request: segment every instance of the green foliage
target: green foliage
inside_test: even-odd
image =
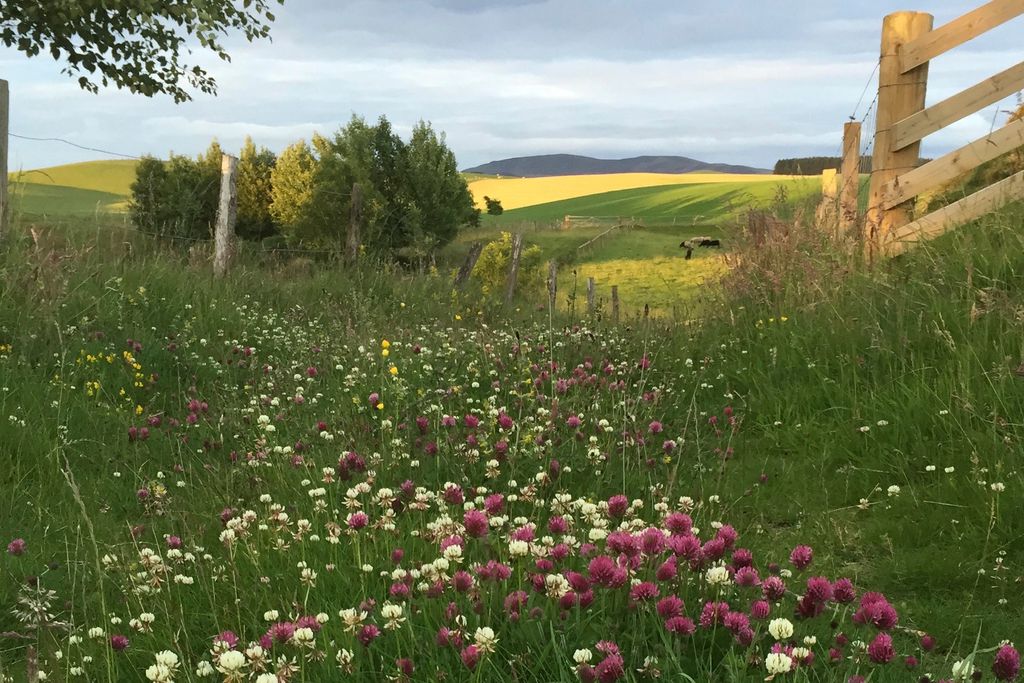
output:
[[[276,160],[274,153],[265,147],[257,148],[250,137],[246,137],[238,162],[237,201],[237,215],[236,234],[245,239],[260,239],[273,235],[277,230],[270,211],[272,197],[272,175]]]
[[[269,0],[191,0],[187,2],[172,0],[120,0],[115,3],[73,0],[5,0],[0,5],[0,42],[31,57],[46,53],[63,63],[62,71],[70,76],[77,76],[80,87],[96,93],[100,86],[111,85],[148,96],[167,93],[178,102],[192,99],[186,87],[190,86],[206,93],[216,93],[217,83],[202,67],[184,62],[193,51],[188,46],[196,43],[224,60],[230,60],[221,38],[234,31],[251,41],[269,37],[269,25],[274,19]]]
[[[486,206],[486,210],[489,215],[501,215],[504,211],[502,206],[500,200],[485,196],[484,197],[484,201]]]
[[[308,228],[308,219],[313,192],[313,180],[317,161],[308,144],[303,140],[289,146],[281,153],[271,174],[272,198],[269,210],[283,234],[296,241]]]
[[[504,290],[511,264],[512,244],[512,233],[502,232],[499,239],[489,242],[484,246],[471,275],[479,282],[484,295],[500,295]],[[532,245],[523,249],[520,259],[516,290],[517,294],[526,295],[538,292],[544,284],[543,259],[541,248],[536,245]]]
[[[351,208],[350,190],[355,182],[362,187],[364,224],[361,241],[368,250],[385,254],[407,263],[424,264],[436,250],[452,241],[461,226],[475,224],[479,219],[467,186],[458,171],[453,153],[429,125],[421,122],[415,126],[407,144],[394,131],[383,115],[373,126],[356,116],[331,138],[315,136],[311,147],[303,143],[284,151],[272,175],[272,214],[290,240],[304,245],[337,246],[343,240]]]
[[[133,222],[138,229],[164,237],[192,239],[209,238],[216,215],[219,196],[222,152],[218,143],[213,142],[204,155],[195,159],[185,156],[172,154],[166,162],[147,156],[138,163],[136,179],[131,188],[132,195],[130,211]]]

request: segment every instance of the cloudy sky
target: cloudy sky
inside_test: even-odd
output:
[[[275,151],[315,131],[330,132],[356,114],[372,119],[384,113],[403,134],[421,117],[445,132],[463,168],[494,159],[542,153],[575,153],[614,158],[644,154],[679,154],[707,160],[770,167],[778,157],[839,153],[841,125],[854,111],[860,119],[873,96],[872,89],[856,108],[877,60],[881,19],[886,13],[908,8],[894,0],[390,0],[289,0],[277,13],[272,42],[229,41],[232,63],[222,63],[208,53],[195,56],[219,79],[219,96],[195,95],[195,101],[177,106],[168,98],[149,99],[109,89],[96,96],[82,91],[47,57],[28,58],[0,47],[0,76],[11,81],[11,132],[29,136],[65,138],[80,144],[133,155],[199,152],[216,136],[227,149],[238,149],[246,133]],[[1020,61],[1020,26],[1010,23],[932,62],[929,101],[933,103]],[[54,142],[11,140],[11,170],[103,157]],[[992,107],[928,139],[924,154],[941,153],[989,132],[999,107]],[[915,8],[935,14],[937,26],[977,6],[982,0],[922,0]]]

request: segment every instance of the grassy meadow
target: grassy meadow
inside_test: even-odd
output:
[[[637,320],[616,327],[603,318],[536,309],[527,298],[509,312],[472,289],[453,295],[447,274],[418,276],[368,261],[348,271],[324,261],[298,276],[287,262],[242,260],[226,280],[212,280],[208,264],[131,233],[100,233],[83,217],[30,241],[20,225],[0,262],[0,524],[7,551],[0,559],[0,675],[20,681],[40,670],[51,680],[472,680],[476,681],[701,680],[901,681],[1005,674],[1013,655],[1001,642],[1024,634],[1022,469],[1024,209],[1017,206],[872,271],[856,270],[840,253],[791,245],[786,261],[752,260],[707,292],[699,325]],[[658,248],[641,241],[594,246],[593,262],[624,252],[638,261]]]

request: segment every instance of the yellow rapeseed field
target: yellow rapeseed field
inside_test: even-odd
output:
[[[614,174],[553,176],[533,178],[490,178],[470,182],[469,187],[478,206],[484,208],[483,196],[488,196],[500,200],[503,207],[508,210],[583,196],[619,190],[666,185],[737,182],[776,182],[789,177],[763,174],[694,173],[684,174],[624,173]]]

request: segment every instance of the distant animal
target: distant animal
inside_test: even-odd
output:
[[[708,248],[712,247],[717,248],[721,248],[721,243],[720,239],[704,236],[690,238],[680,243],[679,247],[686,250],[685,260],[689,260],[692,255],[693,249],[697,247],[703,247]]]

